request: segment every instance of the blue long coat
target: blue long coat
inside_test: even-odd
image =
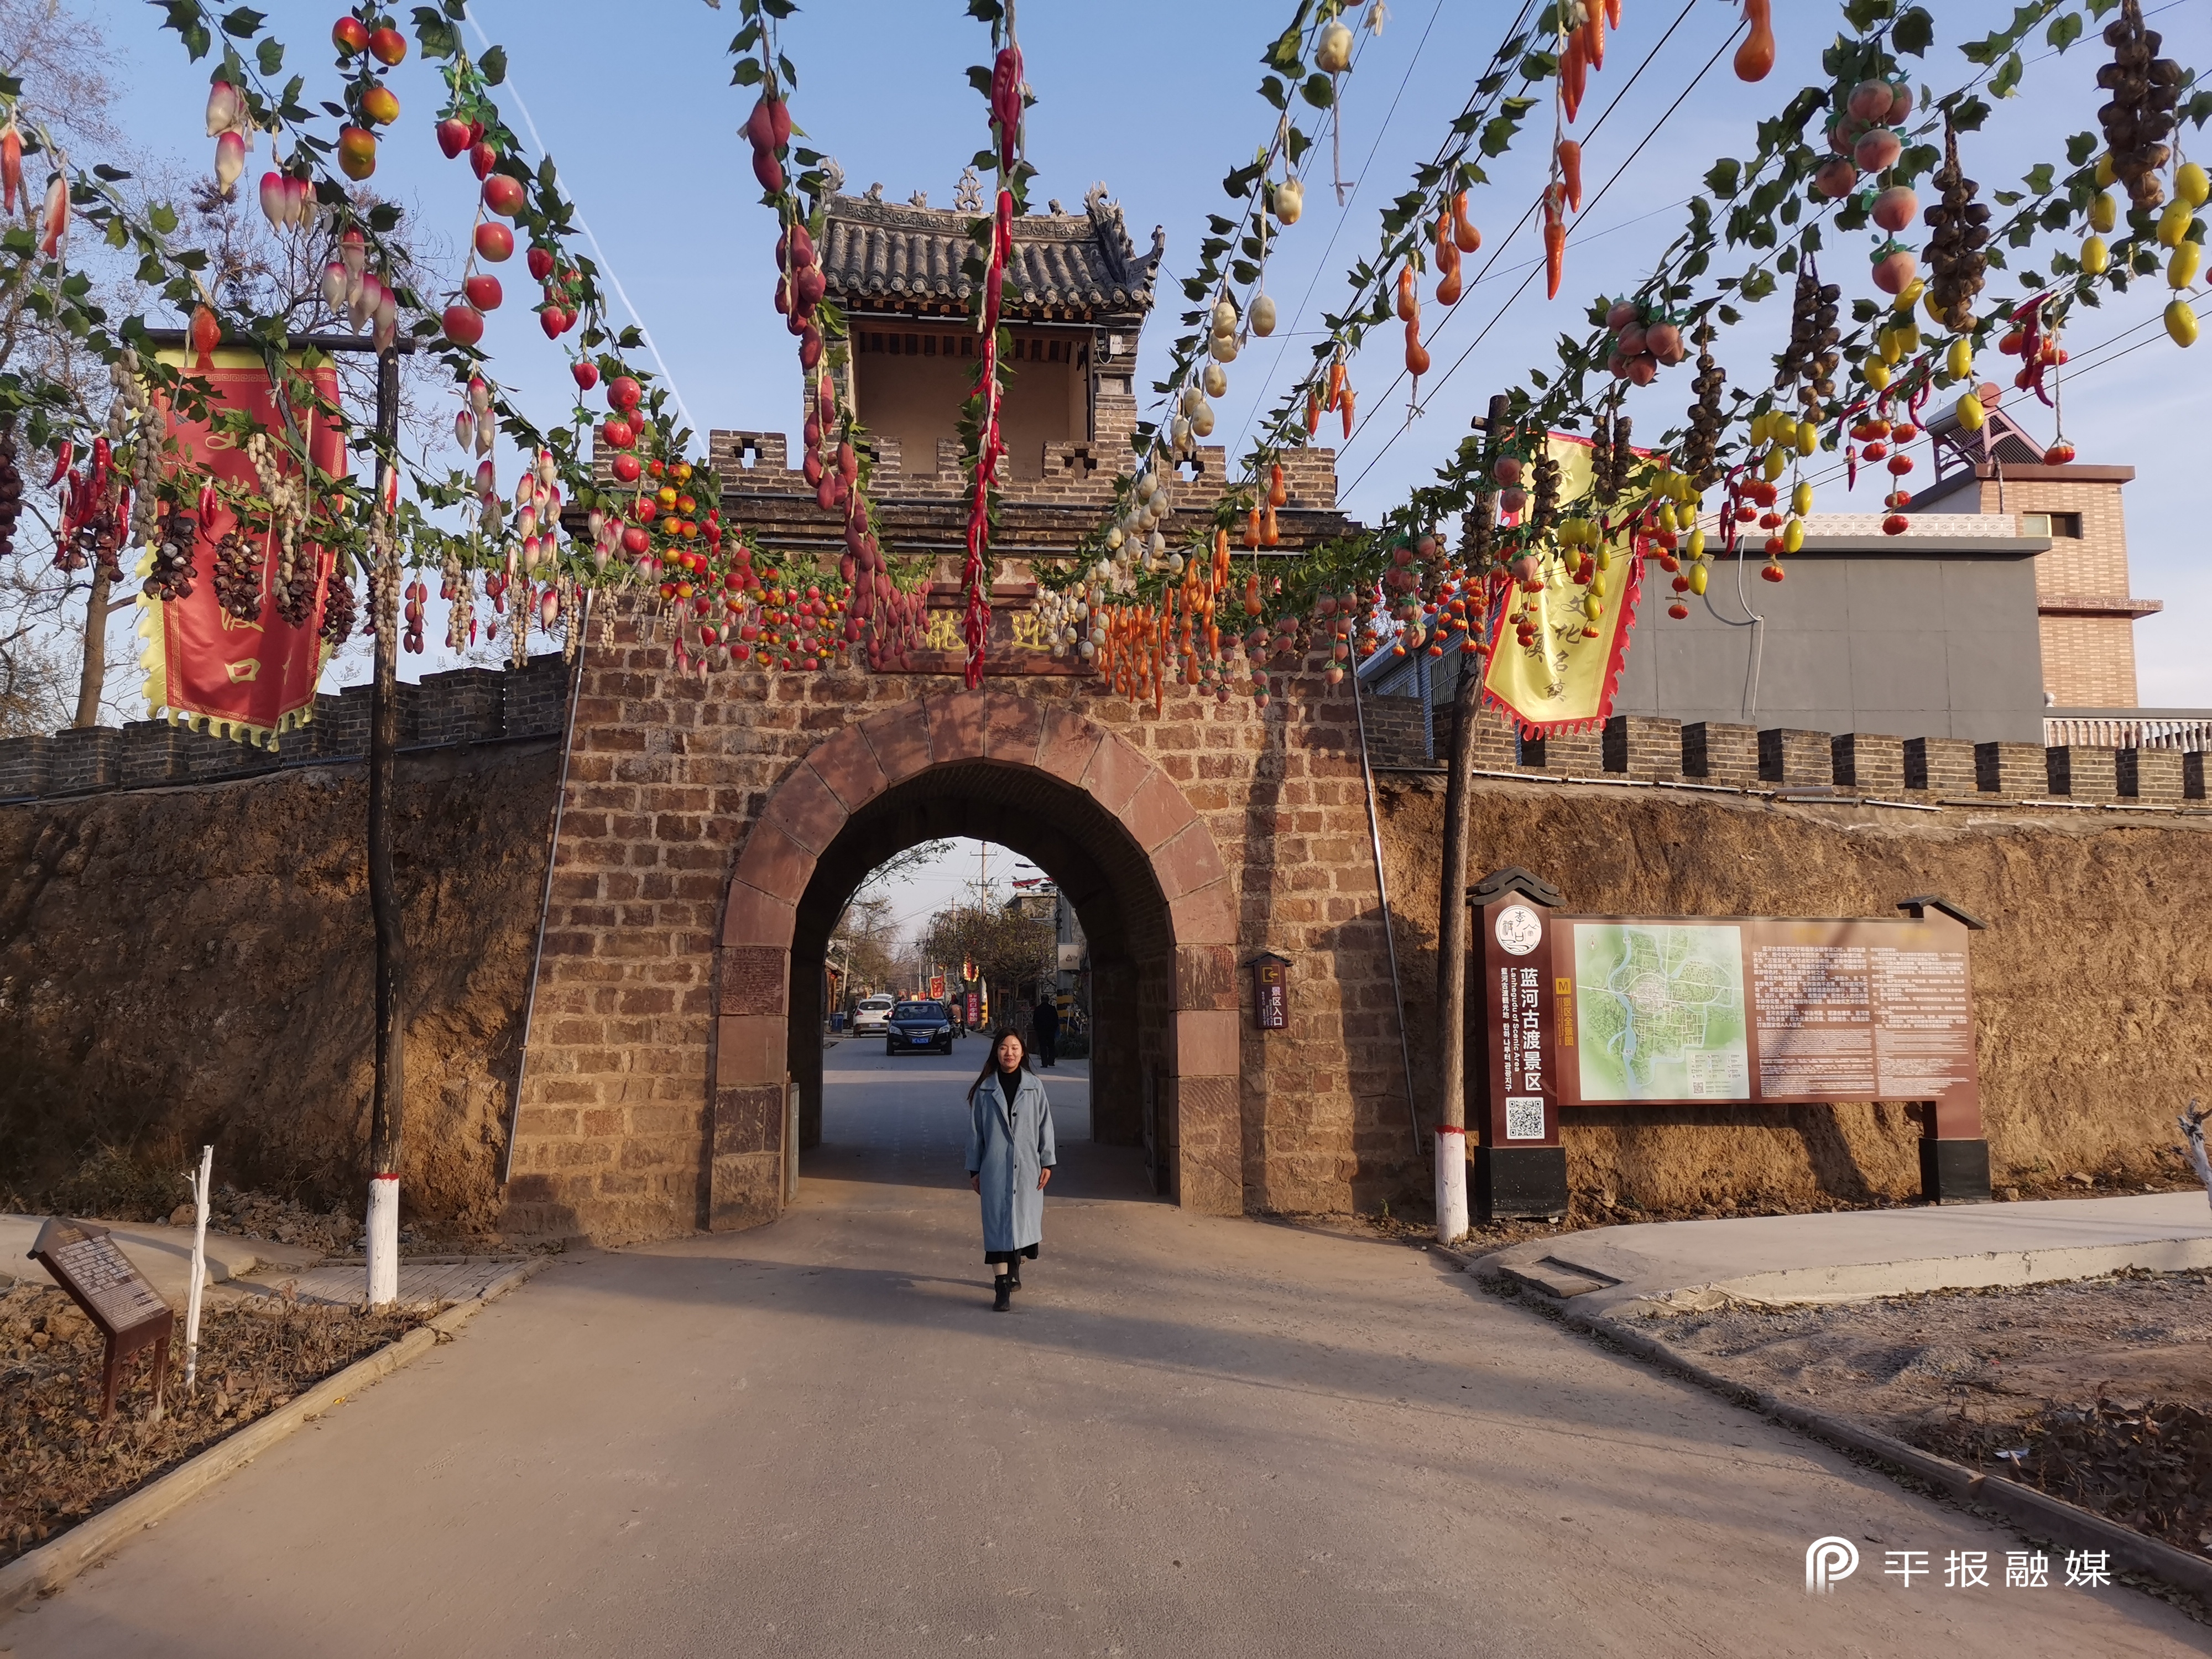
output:
[[[995,1070],[973,1094],[966,1164],[969,1174],[979,1177],[985,1252],[1020,1250],[1041,1242],[1042,1199],[1038,1174],[1056,1164],[1054,1135],[1046,1091],[1036,1075],[1024,1071],[1010,1106],[1002,1097]]]

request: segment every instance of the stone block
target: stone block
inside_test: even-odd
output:
[[[784,1157],[778,1152],[714,1157],[710,1163],[708,1230],[719,1232],[740,1231],[773,1222],[781,1214],[784,1174]]]
[[[924,699],[929,724],[932,760],[936,764],[984,758],[986,752],[986,693],[977,689]]]
[[[1240,1017],[1234,1009],[1184,1010],[1174,1013],[1176,1047],[1174,1069],[1180,1076],[1236,1078],[1241,1073]]]
[[[932,763],[927,711],[918,699],[873,714],[860,723],[888,784],[895,784],[921,772]]]
[[[1639,778],[1670,781],[1680,777],[1682,763],[1682,723],[1677,720],[1638,715],[1613,715],[1607,720],[1601,738],[1601,760],[1604,771]]]
[[[719,1089],[751,1087],[782,1080],[787,1071],[786,1019],[781,1015],[724,1015],[719,1016],[716,1023],[714,1080]]]
[[[1122,817],[1139,846],[1149,853],[1181,833],[1194,821],[1195,814],[1180,788],[1166,774],[1154,768],[1139,787]]]
[[[1079,784],[1108,811],[1121,817],[1153,768],[1144,753],[1115,733],[1103,732],[1097,750]]]
[[[2043,744],[1990,740],[1975,744],[1977,790],[2014,799],[2033,799],[2045,796],[2050,789],[2048,762]]]
[[[1030,698],[994,690],[987,695],[984,718],[985,731],[984,752],[988,758],[1019,764],[1033,764],[1043,726],[1044,708]]]
[[[1893,736],[1852,732],[1836,735],[1832,741],[1833,782],[1881,798],[1903,793],[1905,785],[1905,741]]]
[[[1092,763],[1104,734],[1090,721],[1066,708],[1054,708],[1045,712],[1036,763],[1041,769],[1071,784],[1079,784]]]
[[[808,763],[850,814],[887,787],[887,781],[873,750],[859,726],[846,726],[817,747]]]
[[[1171,902],[1183,895],[1196,891],[1225,878],[1227,873],[1207,827],[1194,819],[1183,830],[1152,852],[1153,872],[1164,896]]]
[[[1239,1006],[1239,973],[1235,950],[1227,945],[1178,945],[1176,953],[1176,1006],[1185,1009],[1236,1012]]]
[[[1975,745],[1970,739],[1913,737],[1904,741],[1905,788],[1945,797],[1959,797],[1972,793],[1978,789]]]
[[[1175,898],[1170,902],[1170,925],[1177,945],[1234,944],[1238,937],[1231,884],[1224,879]]]
[[[1834,783],[1832,739],[1829,733],[1794,728],[1765,728],[1758,732],[1759,781],[1785,787],[1827,787]]]
[[[848,808],[810,763],[803,762],[788,773],[771,797],[764,816],[817,857],[826,852],[848,820]]]
[[[731,884],[724,912],[722,941],[725,945],[772,945],[788,950],[795,927],[795,902],[765,893],[739,880]]]
[[[1749,725],[1696,721],[1682,727],[1683,757],[1682,769],[1686,778],[1748,788],[1759,781],[1759,738],[1757,730]]]
[[[748,837],[738,865],[737,879],[795,906],[802,896],[817,862],[811,854],[777,825],[763,820],[756,823]]]
[[[731,945],[721,948],[718,966],[719,991],[718,1012],[726,1015],[782,1015],[787,1011],[787,986],[791,955],[788,947],[772,945]],[[672,1004],[672,994],[664,990],[659,994]],[[625,1006],[623,1012],[648,1012]]]

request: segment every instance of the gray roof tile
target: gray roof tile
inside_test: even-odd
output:
[[[909,300],[966,301],[976,286],[960,269],[976,245],[969,236],[973,216],[964,212],[890,204],[871,197],[833,195],[829,203],[821,257],[830,296],[842,302]],[[1082,213],[1028,215],[1015,221],[1013,257],[1010,263],[1008,312],[1016,316],[1043,307],[1103,312],[1149,311],[1153,301],[1153,284],[1164,250],[1164,235],[1156,228],[1151,251],[1140,257],[1129,239],[1119,204],[1106,199],[1103,186],[1093,189]]]

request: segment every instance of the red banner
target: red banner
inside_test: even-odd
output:
[[[244,622],[222,609],[213,578],[218,546],[238,522],[229,507],[219,505],[199,526],[191,595],[163,603],[142,592],[139,600],[148,709],[203,731],[274,748],[279,733],[311,720],[316,689],[325,655],[319,636],[331,551],[302,540],[298,553],[314,570],[314,599],[296,627],[280,616],[275,599],[282,550],[274,528],[261,533],[262,605],[258,621]],[[246,410],[273,435],[287,431],[266,362],[258,352],[226,348],[187,365],[183,351],[163,352],[161,360],[209,383],[211,405]],[[314,465],[326,475],[343,477],[349,469],[343,438],[327,412],[338,405],[336,369],[326,359],[308,371],[294,357],[289,368],[313,386],[313,401],[295,396],[292,413]],[[232,437],[172,411],[167,429],[181,448],[179,465],[188,475],[209,476],[259,494],[263,486],[252,462]],[[151,569],[151,550],[139,566],[142,577]]]

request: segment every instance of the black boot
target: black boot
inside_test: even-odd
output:
[[[1000,1273],[994,1280],[994,1311],[1008,1311],[1011,1305],[1011,1282],[1007,1274]]]
[[[1018,1260],[1007,1264],[1007,1274],[1010,1290],[1019,1291],[1022,1287],[1019,1262]]]

